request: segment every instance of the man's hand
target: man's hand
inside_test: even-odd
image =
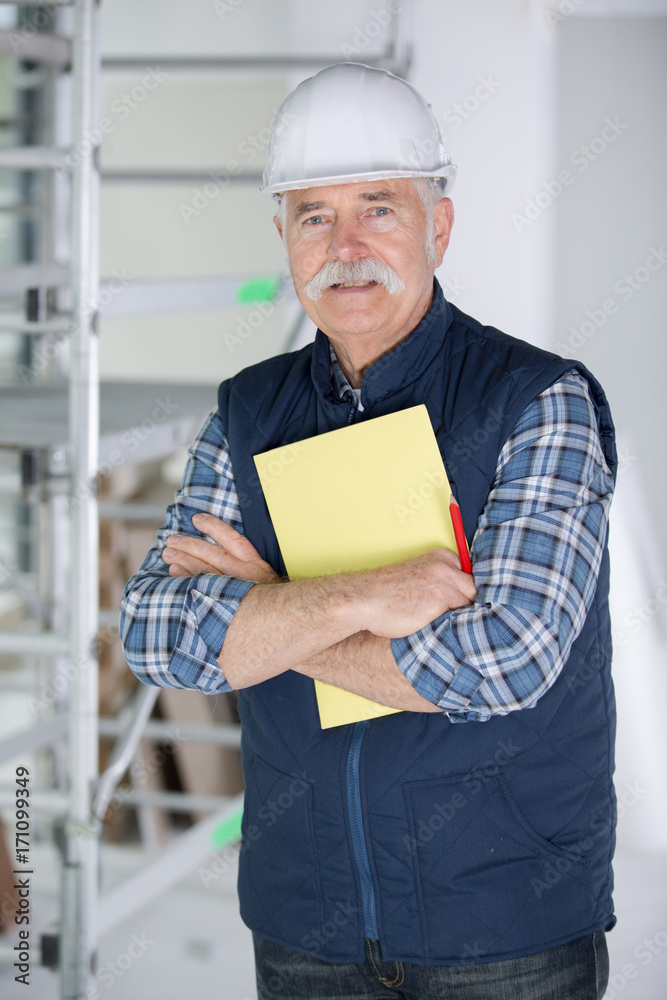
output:
[[[280,579],[269,564],[262,560],[251,541],[222,520],[208,514],[195,514],[191,520],[195,528],[213,538],[217,545],[205,539],[186,535],[176,535],[168,537],[168,547],[163,550],[162,557],[169,566],[169,575],[174,576],[191,576],[201,573],[211,573],[261,583],[275,583]]]
[[[229,626],[218,663],[233,688],[248,687],[290,669],[295,669],[356,633],[367,632],[383,639],[387,663],[391,654],[387,638],[406,636],[420,629],[445,612],[470,605],[476,593],[473,577],[462,572],[456,555],[444,549],[437,549],[424,555],[385,567],[361,572],[285,582],[278,586],[255,586],[243,598]],[[369,672],[364,663],[355,662],[355,670]]]
[[[458,556],[444,548],[374,570],[282,583],[270,565],[264,561],[249,540],[226,523],[211,515],[198,514],[192,520],[194,527],[214,540],[182,535],[171,536],[162,555],[172,576],[189,576],[200,573],[213,573],[259,583],[245,595],[228,629],[218,662],[231,686],[240,689],[260,682],[289,669],[295,669],[359,632],[371,633],[382,638],[381,662],[394,673],[397,669],[386,639],[412,634],[445,612],[470,605],[477,594],[472,576],[461,571]],[[380,663],[363,665],[354,657],[354,672],[369,673],[377,688],[387,684],[376,672]],[[359,690],[351,680],[347,689]],[[400,707],[415,707],[399,700]]]
[[[421,697],[402,673],[392,654],[390,640],[364,631],[351,636],[294,668],[296,672],[341,688],[391,708],[407,711],[436,713],[443,710]]]
[[[349,575],[350,589],[345,595],[351,601],[347,612],[355,617],[359,627],[353,631],[365,630],[379,636],[397,638],[412,634],[448,611],[468,606],[475,601],[476,589],[472,575],[461,571],[458,555],[447,549],[439,548],[422,555],[364,573]]]

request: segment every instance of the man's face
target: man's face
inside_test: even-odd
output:
[[[434,268],[441,264],[453,221],[452,201],[443,198],[435,207],[435,261],[429,261],[425,212],[415,185],[409,179],[401,178],[288,191],[284,233],[278,228],[285,241],[294,285],[300,301],[309,316],[333,341],[350,344],[362,340],[388,350],[403,339],[415,328],[430,306]],[[394,284],[400,289],[393,294],[376,281],[338,281],[325,287],[316,299],[305,290],[326,265],[333,265],[333,277],[345,277],[345,265],[365,262],[372,265],[374,260],[391,269],[400,280]]]

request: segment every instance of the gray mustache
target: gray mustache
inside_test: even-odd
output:
[[[317,274],[304,288],[305,294],[312,300],[318,300],[321,296],[322,292],[333,285],[354,281],[375,282],[383,286],[389,294],[397,294],[405,289],[405,283],[392,268],[375,258],[363,258],[353,261],[331,261],[326,263]]]

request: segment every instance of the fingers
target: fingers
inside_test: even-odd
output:
[[[459,570],[451,581],[448,590],[450,604],[451,608],[459,608],[464,607],[475,602],[477,591],[472,575]]]
[[[172,561],[182,564],[185,557],[198,560],[201,564],[208,566],[208,572],[225,573],[225,561],[226,551],[219,546],[203,539],[185,535],[172,535],[167,540],[167,547],[163,552],[163,557],[166,562]]]
[[[196,529],[212,538],[221,546],[237,558],[244,560],[260,559],[259,554],[249,539],[224,521],[210,514],[198,513],[193,516],[192,522]]]
[[[462,571],[459,556],[454,552],[445,548],[434,550],[433,554],[448,566],[457,571],[454,577],[454,584],[458,591],[472,604],[475,600],[477,592],[473,575]]]
[[[163,555],[164,561],[170,565],[170,576],[189,576],[199,573],[211,573],[261,583],[276,583],[279,578],[270,565],[262,560],[250,541],[226,523],[210,515],[195,515],[192,520],[196,528],[207,533],[214,541],[189,535],[174,535],[169,537]]]
[[[214,573],[218,571],[211,564],[187,554],[186,552],[180,551],[173,547],[168,547],[163,550],[162,555],[163,560],[169,565],[169,572],[170,576],[190,577],[200,573]]]
[[[220,546],[202,539],[186,536],[171,536],[168,540],[168,546],[163,553],[164,561],[185,568],[190,575],[200,572],[212,573],[242,579],[255,579],[255,572],[262,568],[249,562],[244,562],[236,557]]]
[[[193,524],[197,530],[204,532],[218,544],[216,564],[220,565],[220,549],[237,562],[231,563],[225,561],[224,565],[231,567],[220,571],[237,577],[263,583],[276,582],[280,579],[270,565],[262,559],[257,550],[248,538],[221,519],[207,513],[198,513],[192,517]]]

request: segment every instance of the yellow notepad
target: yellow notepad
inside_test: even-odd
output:
[[[457,551],[449,510],[450,488],[426,406],[422,405],[362,422],[253,456],[290,580],[377,568],[444,546]],[[315,682],[322,728],[326,728],[398,712],[323,682]]]

